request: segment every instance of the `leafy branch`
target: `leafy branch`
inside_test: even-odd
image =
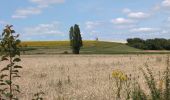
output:
[[[21,61],[20,56],[20,52],[19,45],[21,41],[18,39],[19,35],[20,34],[14,35],[15,31],[13,30],[12,29],[13,26],[11,25],[7,25],[5,29],[3,30],[2,35],[0,46],[2,54],[1,61],[8,62],[8,64],[0,70],[0,100],[6,99],[13,100],[18,100],[17,96],[13,94],[20,93],[20,90],[19,85],[15,84],[15,82],[13,80],[20,77],[19,73],[19,69],[23,68],[22,67],[22,66],[16,64]]]

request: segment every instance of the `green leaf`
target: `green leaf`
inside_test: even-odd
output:
[[[15,64],[13,63],[7,65],[8,68],[13,66]]]
[[[35,93],[34,96],[38,96],[38,93]]]
[[[22,60],[19,58],[16,58],[12,61],[14,62],[18,62]]]
[[[7,76],[9,75],[3,74],[1,76],[0,74],[0,79],[2,79]]]
[[[13,78],[18,77],[22,77],[18,75],[16,75],[12,77],[15,77]]]
[[[5,91],[9,89],[7,88],[3,88],[5,89],[1,89],[0,91]]]
[[[4,36],[5,32],[6,31],[3,31],[2,36]]]
[[[13,38],[15,37],[11,36],[8,38],[12,41],[15,39]]]
[[[21,43],[21,42],[18,38],[15,43],[17,45]]]
[[[6,34],[6,36],[9,36],[10,34],[10,30],[8,29],[4,29],[4,31]]]
[[[20,56],[20,51],[18,49],[16,52],[16,55]]]
[[[8,80],[4,81],[9,85],[13,84],[12,83],[12,81]]]
[[[19,90],[19,85],[15,85],[18,90]]]
[[[17,98],[13,98],[13,100],[20,100]]]
[[[0,83],[0,85],[7,85],[4,83]]]
[[[20,72],[17,70],[12,70],[12,72]]]
[[[5,56],[4,55],[1,59],[1,61],[7,60],[9,59]]]
[[[15,89],[13,90],[17,92],[20,93],[20,90],[18,89]]]
[[[14,68],[22,68],[22,66],[15,65]]]
[[[6,93],[5,96],[8,97],[12,97],[14,96],[10,93]]]
[[[11,33],[15,33],[15,30],[11,30]]]
[[[6,67],[1,70],[2,71],[9,70],[9,67]]]
[[[19,75],[15,72],[10,73],[12,74],[15,75]]]

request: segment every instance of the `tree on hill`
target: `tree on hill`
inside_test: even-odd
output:
[[[170,40],[169,40],[162,38],[148,39],[144,40],[139,38],[130,38],[128,39],[127,40],[127,45],[128,45],[132,47],[139,48],[137,49],[152,50],[170,50]]]
[[[73,28],[73,26],[71,26],[69,33],[70,41],[70,45],[72,49],[73,54],[79,54],[79,51],[82,46],[83,46],[81,34],[79,27],[76,23]]]

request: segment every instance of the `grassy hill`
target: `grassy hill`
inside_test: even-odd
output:
[[[83,41],[83,46],[80,51],[80,53],[85,54],[118,54],[131,53],[140,52],[141,50],[130,47],[122,43],[109,42],[99,41]],[[26,54],[53,54],[62,53],[66,52],[71,53],[71,50],[69,45],[69,41],[26,41],[21,43],[22,46],[28,46],[25,48],[29,51],[26,51]]]

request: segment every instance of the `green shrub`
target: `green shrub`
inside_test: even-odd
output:
[[[126,83],[125,85],[121,85],[121,89],[125,89],[126,93],[126,100],[170,100],[170,72],[169,55],[167,58],[167,65],[166,70],[162,76],[162,78],[159,74],[160,79],[159,77],[159,83],[157,82],[155,77],[153,73],[147,64],[145,66],[145,71],[144,68],[142,68],[140,69],[143,75],[147,86],[150,92],[148,93],[150,94],[146,94],[146,91],[145,91],[141,89],[139,84],[136,79],[135,77],[134,80],[131,80],[131,76],[130,79],[128,76],[127,78],[125,83]],[[119,93],[118,97],[121,97],[122,95],[122,93],[121,95],[119,91],[118,93]],[[119,76],[124,75],[122,74],[120,75],[116,74]],[[118,88],[119,88],[117,84],[116,86]],[[133,88],[130,88],[131,87]],[[117,93],[116,94],[117,96]]]
[[[2,54],[1,61],[6,61],[10,62],[6,65],[8,66],[3,67],[0,72],[0,90],[1,94],[0,95],[0,99],[6,99],[13,100],[11,99],[18,100],[18,96],[17,98],[16,94],[21,92],[20,91],[19,85],[18,85],[12,80],[21,76],[19,74],[19,69],[23,67],[19,65],[16,64],[21,61],[20,56],[20,54],[19,45],[21,41],[18,39],[19,35],[20,34],[14,35],[15,31],[11,29],[12,27],[12,25],[10,26],[7,25],[5,29],[3,30],[1,42],[0,46],[1,48]]]

